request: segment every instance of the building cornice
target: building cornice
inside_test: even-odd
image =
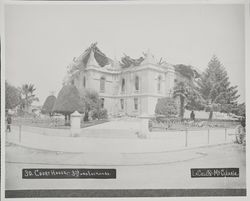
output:
[[[84,69],[84,71],[94,71],[109,74],[117,75],[125,73],[136,72],[146,70],[153,70],[162,73],[169,72],[173,72],[174,74],[175,70],[173,69],[170,68],[172,67],[165,67],[153,64],[143,64],[143,65],[132,67],[127,68],[125,69],[114,71],[108,70],[104,68],[106,67],[99,67],[89,66],[89,67]]]

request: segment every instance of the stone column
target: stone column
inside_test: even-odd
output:
[[[77,111],[75,111],[75,112],[71,114],[71,136],[78,136],[76,135],[80,134],[81,128],[81,119],[82,115]]]
[[[140,117],[139,115],[140,121],[140,128],[138,136],[140,138],[148,138],[150,133],[149,128],[149,124],[150,116],[146,115],[141,115]]]

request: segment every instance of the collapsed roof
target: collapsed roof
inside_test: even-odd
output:
[[[115,62],[111,59],[106,56],[97,46],[97,42],[90,44],[90,47],[85,50],[78,58],[74,58],[74,62],[70,65],[69,66],[69,73],[73,73],[80,69],[82,65],[86,66],[91,63],[97,64],[101,67],[103,67],[107,66],[111,64],[113,66]],[[123,68],[127,68],[133,66],[138,66],[145,63],[152,63],[160,65],[167,65],[168,63],[161,58],[160,61],[156,61],[156,60],[149,50],[148,51],[147,53],[143,53],[143,56],[142,56],[137,59],[132,58],[126,54],[122,57],[120,62],[116,61],[119,66]],[[199,77],[201,73],[194,67],[181,64],[176,64],[178,65],[174,65],[175,71],[186,77],[190,78],[190,80],[193,76],[195,78]]]
[[[129,56],[128,56],[124,54],[124,57],[121,58],[121,62],[120,63],[121,67],[126,68],[132,66],[138,66],[145,60],[143,59],[145,58],[141,57],[137,59],[134,59]]]
[[[94,56],[94,57],[97,62],[101,68],[102,67],[103,67],[110,64],[112,60],[105,55],[97,46],[97,42],[93,43],[92,43],[89,48],[86,49],[83,54],[78,57],[77,60],[82,62],[84,66],[86,66],[89,60],[91,53],[92,51]]]

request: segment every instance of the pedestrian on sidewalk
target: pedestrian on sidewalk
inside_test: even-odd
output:
[[[7,131],[11,132],[11,127],[12,119],[10,115],[8,115],[7,118]]]

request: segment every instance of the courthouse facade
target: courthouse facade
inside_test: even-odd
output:
[[[182,78],[175,72],[174,66],[163,62],[157,62],[153,55],[148,51],[144,56],[137,60],[132,59],[129,57],[125,58],[123,62],[118,62],[115,58],[115,61],[107,57],[97,48],[96,44],[92,44],[83,54],[73,60],[69,67],[69,74],[64,84],[74,84],[79,90],[90,89],[98,92],[102,102],[102,107],[107,109],[108,113],[111,115],[118,115],[120,114],[133,116],[148,115],[154,115],[155,107],[158,99],[160,98],[172,96],[174,85],[177,80]]]

